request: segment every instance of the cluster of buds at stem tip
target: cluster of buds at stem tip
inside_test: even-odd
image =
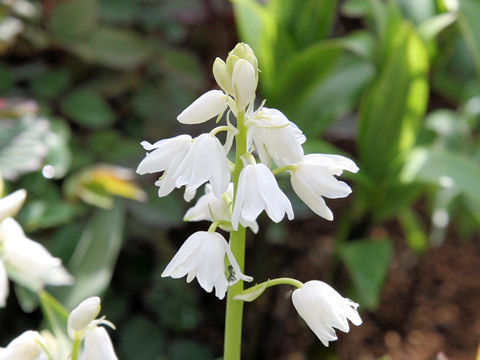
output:
[[[236,231],[241,227],[250,228],[255,234],[258,230],[257,217],[264,211],[273,222],[279,222],[286,217],[291,221],[295,216],[289,199],[277,184],[276,175],[289,174],[292,189],[303,202],[316,214],[331,221],[333,216],[324,199],[344,198],[351,193],[351,188],[344,182],[336,179],[345,170],[355,173],[359,169],[352,160],[344,156],[327,154],[304,154],[303,145],[307,139],[302,131],[279,110],[265,107],[263,102],[255,110],[255,98],[259,73],[258,62],[251,48],[247,44],[239,43],[228,55],[226,62],[217,57],[213,65],[213,75],[221,90],[211,90],[203,94],[176,117],[182,124],[200,124],[216,118],[218,123],[226,112],[225,125],[218,126],[211,131],[194,138],[188,135],[181,135],[151,143],[144,141],[141,146],[148,152],[137,168],[138,174],[161,173],[156,182],[159,197],[166,196],[176,188],[185,187],[184,199],[188,202],[194,198],[198,189],[205,184],[205,193],[185,214],[184,221],[208,221],[212,223],[208,231],[200,231],[190,236],[167,266],[162,275],[177,278],[187,276],[187,283],[196,278],[202,288],[210,293],[215,287],[215,295],[222,300],[229,286],[239,281],[252,281],[251,277],[244,274],[224,237],[216,232],[217,227],[227,231]],[[327,344],[335,338],[332,326],[348,332],[345,319],[350,319],[356,326],[360,323],[355,303],[345,300],[334,291],[320,291],[315,282],[308,282],[294,293],[294,305],[300,314],[323,342]],[[236,144],[235,163],[231,163],[228,156],[235,138]],[[227,132],[225,143],[221,144],[216,135],[223,131]],[[318,304],[329,306],[331,311],[315,309]],[[233,114],[237,122],[231,120]]]

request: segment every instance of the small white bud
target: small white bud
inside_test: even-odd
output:
[[[232,76],[233,88],[234,86],[235,99],[239,110],[243,109],[254,99],[257,86],[257,79],[256,75],[255,70],[251,64],[246,60],[240,59],[235,64]]]
[[[216,81],[219,86],[226,92],[232,95],[234,94],[233,91],[231,75],[228,71],[226,63],[221,59],[217,57],[214,62],[213,67],[213,74]]]
[[[224,112],[227,107],[227,97],[221,90],[210,90],[199,97],[180,114],[177,119],[180,123],[187,124],[197,124],[205,122],[218,115]]]
[[[68,321],[68,329],[69,335],[73,338],[75,332],[80,331],[84,329],[97,317],[100,312],[101,308],[100,302],[101,302],[99,297],[90,297],[80,303],[70,314]]]

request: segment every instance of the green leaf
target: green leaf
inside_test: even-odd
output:
[[[479,185],[480,173],[480,166],[476,162],[466,155],[458,153],[451,152],[447,150],[438,148],[418,148],[411,151],[408,155],[406,165],[401,174],[402,181],[419,181],[457,189],[464,193],[468,200],[480,207],[480,189]]]
[[[269,89],[272,84],[275,73],[274,47],[276,42],[276,35],[277,30],[275,20],[270,12],[256,1],[252,0],[233,0],[236,21],[240,38],[251,46],[257,57],[259,62],[259,66],[262,72],[263,78],[263,87]]]
[[[475,63],[478,79],[480,82],[480,24],[479,20],[480,16],[480,2],[477,0],[461,0],[459,3],[459,12],[458,10],[459,23],[468,46]]]
[[[97,0],[71,0],[60,3],[54,7],[50,20],[50,26],[53,33],[57,38],[63,41],[71,41],[88,34],[93,31],[97,22]]]
[[[251,302],[255,300],[260,296],[262,295],[265,290],[268,286],[268,281],[267,281],[260,284],[258,284],[247,289],[243,291],[234,297],[234,300],[237,300],[247,302]]]
[[[336,16],[338,0],[302,0],[296,2],[299,6],[292,12],[294,20],[294,27],[293,31],[296,41],[300,48],[306,47],[318,41],[329,37]]]
[[[71,75],[70,71],[66,68],[62,69],[58,69],[40,73],[36,78],[34,78],[31,84],[31,88],[34,93],[39,96],[47,98],[52,98],[57,96],[65,90],[70,85],[71,79]]]
[[[181,340],[173,343],[170,349],[170,354],[169,359],[174,360],[194,359],[197,360],[210,360],[215,358],[211,352],[206,346],[194,341],[190,340]]]
[[[342,246],[340,250],[340,256],[348,270],[361,302],[366,308],[372,310],[378,308],[382,287],[387,276],[388,269],[393,253],[393,247],[389,239],[376,240],[370,239],[362,239],[350,242]]]
[[[79,42],[71,45],[71,50],[81,57],[86,61],[96,63],[116,69],[126,69],[136,67],[144,63],[153,52],[154,48],[153,43],[149,42],[143,37],[133,31],[116,28],[102,27],[97,30],[83,42]]]
[[[51,122],[51,132],[46,141],[48,148],[48,155],[45,159],[42,171],[43,176],[47,178],[53,178],[57,179],[65,176],[70,167],[72,156],[68,143],[70,138],[70,129],[67,123],[60,119],[56,119]]]
[[[97,210],[93,215],[86,227],[68,264],[67,267],[71,274],[75,277],[75,284],[67,289],[54,289],[58,299],[68,308],[72,308],[77,305],[86,298],[92,296],[100,296],[109,286],[117,258],[123,242],[123,232],[125,217],[125,209],[124,204],[120,201],[116,201],[114,207],[110,210]]]
[[[304,96],[316,86],[331,72],[343,50],[343,44],[338,41],[325,41],[312,46],[288,59],[278,73],[275,85],[275,89],[269,94],[272,101],[283,106],[286,104],[295,104]]]
[[[443,13],[430,18],[429,18],[421,23],[418,27],[418,32],[421,37],[425,40],[430,41],[434,40],[436,36],[446,28],[448,27],[457,20],[456,14],[452,13]]]
[[[357,104],[364,89],[369,84],[375,73],[374,66],[369,62],[354,55],[344,53],[335,64],[333,70],[321,81],[308,92],[302,95],[298,105],[293,108],[288,110],[288,114],[305,133],[314,136],[322,132],[335,120],[352,111]]]
[[[115,116],[107,102],[97,93],[87,90],[80,89],[71,93],[64,98],[61,103],[62,109],[66,115],[70,117],[74,121],[79,124],[93,129],[97,129],[107,127],[113,123]]]
[[[0,172],[5,179],[10,180],[15,180],[19,175],[37,170],[41,167],[43,159],[47,154],[48,148],[45,142],[45,138],[49,136],[49,129],[50,125],[48,120],[44,118],[39,118],[26,117],[19,119],[6,118],[0,119]]]
[[[399,213],[399,220],[404,230],[405,236],[407,243],[412,250],[419,253],[427,250],[428,244],[428,240],[426,232],[419,216],[413,211],[410,209],[406,208]]]
[[[425,112],[428,98],[428,84],[427,80],[428,62],[428,57],[425,47],[410,24],[402,23],[397,30],[385,62],[376,79],[362,101],[359,114],[359,146],[362,169],[377,181],[381,181],[396,174],[402,162],[402,158],[407,150],[415,143],[419,129],[420,122]]]

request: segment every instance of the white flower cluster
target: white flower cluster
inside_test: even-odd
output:
[[[4,307],[9,293],[9,286],[8,277],[35,292],[42,290],[47,285],[71,285],[75,279],[68,273],[62,265],[61,260],[52,256],[42,245],[26,237],[21,227],[12,217],[19,211],[25,200],[26,196],[26,191],[22,189],[0,199],[0,307]]]
[[[81,352],[79,356],[80,360],[116,360],[118,359],[113,348],[110,338],[105,328],[98,325],[105,325],[114,328],[113,324],[103,318],[97,319],[96,318],[100,312],[100,298],[96,297],[91,297],[80,303],[70,314],[68,318],[68,332],[73,342],[78,342],[78,347]],[[36,331],[28,330],[10,342],[6,348],[0,348],[0,360],[63,360],[67,358],[71,358],[72,354],[67,354],[62,352],[62,339],[54,337],[49,331],[43,331],[40,333]]]
[[[325,219],[333,220],[333,214],[326,204],[324,198],[340,198],[348,196],[352,190],[347,184],[334,178],[344,171],[357,172],[358,168],[353,161],[343,156],[324,154],[304,154],[302,144],[307,140],[302,131],[279,110],[264,107],[262,103],[256,110],[254,104],[259,72],[256,56],[248,45],[240,43],[229,54],[225,62],[218,57],[213,64],[214,78],[222,90],[211,90],[203,94],[182,112],[176,119],[182,124],[199,124],[215,118],[219,121],[226,111],[226,125],[194,138],[187,135],[181,135],[151,144],[145,141],[141,143],[148,152],[137,168],[139,174],[163,172],[156,182],[159,197],[168,195],[173,189],[185,186],[184,198],[187,202],[193,199],[198,188],[205,184],[205,193],[185,215],[184,221],[210,221],[217,226],[207,232],[198,232],[190,236],[169,264],[162,275],[177,278],[187,275],[188,283],[196,276],[201,287],[210,293],[215,286],[215,294],[222,300],[229,286],[240,280],[249,281],[253,279],[243,275],[225,239],[213,230],[218,226],[227,231],[237,231],[239,226],[248,227],[254,232],[258,231],[257,217],[264,211],[276,224],[286,216],[290,221],[294,216],[291,202],[278,185],[275,176],[283,171],[289,174],[293,190],[311,210]],[[235,165],[228,158],[234,137],[236,141],[236,152]],[[223,145],[215,135],[221,131],[228,131]],[[301,299],[306,290],[297,289],[296,298]],[[230,122],[231,113],[238,119],[235,126]],[[297,300],[298,307],[303,307],[302,302]],[[342,322],[340,329],[346,329]]]

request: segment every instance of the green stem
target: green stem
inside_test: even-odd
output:
[[[224,340],[224,360],[240,360],[241,352],[241,340],[243,316],[243,301],[233,300],[236,295],[243,291],[243,281],[240,281],[228,289],[227,297]],[[237,125],[238,133],[236,136],[236,147],[235,166],[232,175],[232,181],[234,185],[234,201],[235,201],[240,173],[243,168],[243,162],[240,157],[247,152],[247,128],[245,125],[245,112],[239,112],[237,119]],[[244,272],[245,248],[245,237],[246,233],[245,228],[239,225],[238,231],[232,231],[230,234],[230,244],[232,252],[239,265],[242,272]]]
[[[71,360],[78,360],[79,354],[80,352],[81,340],[80,338],[76,333],[75,336],[73,344]]]

